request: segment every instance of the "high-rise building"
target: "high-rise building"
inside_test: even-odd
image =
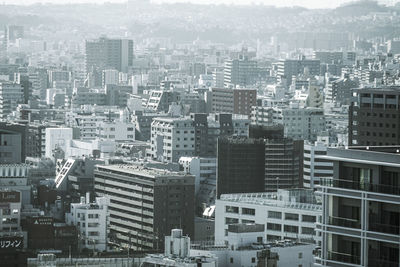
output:
[[[207,99],[207,101],[211,101],[211,113],[230,113],[235,114],[250,115],[252,107],[256,105],[257,97],[257,90],[253,89],[242,89],[220,88],[211,88],[210,99]]]
[[[267,192],[275,191],[279,188],[284,189],[302,187],[303,165],[303,141],[295,141],[289,138],[263,139],[257,139],[242,137],[226,137],[218,139],[217,180],[217,198],[222,194],[238,193]]]
[[[86,40],[86,50],[85,57],[86,73],[90,72],[93,68],[101,70],[108,68],[112,68],[123,72],[127,72],[129,66],[132,66],[133,60],[133,41],[125,39],[111,39],[104,37],[94,40]]]
[[[356,96],[351,105],[349,111],[349,145],[367,146],[386,145],[396,145],[400,144],[400,87],[395,87],[373,88],[366,88],[354,90]]]
[[[400,189],[399,185],[400,169],[400,161],[399,146],[370,147],[328,148],[327,154],[324,158],[333,162],[333,178],[322,179],[318,189],[322,197],[323,205],[322,222],[318,224],[316,229],[322,237],[322,244],[320,253],[316,259],[316,266],[399,266],[400,262],[399,254],[400,214]]]
[[[278,62],[278,78],[281,80],[286,79],[287,85],[286,83],[287,86],[291,85],[292,81],[292,77],[304,73],[307,68],[309,75],[319,75],[320,73],[320,60],[314,60],[302,58],[303,59],[296,60],[290,59],[282,60]]]
[[[8,45],[10,43],[15,43],[16,40],[24,37],[24,28],[23,26],[15,25],[7,25],[5,29],[5,34]]]
[[[104,166],[98,165],[94,172],[95,186],[95,191],[98,196],[108,196],[110,200],[109,207],[109,234],[110,244],[142,251],[154,251],[161,248],[165,237],[172,229],[182,228],[184,232],[193,238],[194,234],[194,176],[183,173],[132,165],[114,165]]]
[[[225,62],[224,71],[224,86],[226,87],[247,86],[253,85],[257,82],[258,74],[257,61],[250,60],[246,58],[237,59],[229,60]]]

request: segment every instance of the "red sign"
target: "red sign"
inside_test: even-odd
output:
[[[13,191],[11,192],[0,192],[0,203],[16,203],[20,202],[20,192],[17,192]]]

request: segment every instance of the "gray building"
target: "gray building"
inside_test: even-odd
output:
[[[106,196],[110,197],[109,211],[110,215],[109,224],[110,231],[109,236],[110,244],[125,248],[131,247],[137,251],[154,251],[162,248],[164,238],[172,229],[180,228],[191,237],[194,238],[194,176],[182,173],[134,165],[118,165],[102,166],[98,165],[94,171],[95,191],[98,196]]]
[[[22,148],[22,136],[20,133],[6,130],[0,129],[0,164],[6,164],[21,163],[22,161],[22,152],[21,154]]]
[[[120,71],[127,72],[129,66],[132,66],[133,60],[133,41],[124,39],[111,39],[104,37],[94,40],[87,40],[85,50],[85,62],[86,72],[90,72],[93,68],[101,70],[108,68],[112,68]]]

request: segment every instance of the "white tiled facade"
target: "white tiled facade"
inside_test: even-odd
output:
[[[326,160],[321,157],[327,154],[327,146],[319,141],[314,144],[304,144],[304,157],[303,184],[305,188],[313,188],[320,183],[320,177],[328,178],[333,176],[333,163]]]
[[[100,251],[105,251],[107,248],[107,231],[108,209],[108,201],[109,201],[107,197],[96,197],[96,203],[85,203],[84,198],[82,199],[81,203],[75,203],[71,204],[71,212],[66,214],[66,223],[70,225],[74,225],[77,227],[79,234],[79,244],[81,244],[81,248],[86,248],[95,250]]]
[[[295,197],[290,197],[290,190],[279,190],[278,197],[275,193],[259,193],[237,194],[231,194],[221,195],[221,198],[216,201],[215,229],[218,229],[215,234],[215,239],[216,243],[226,242],[228,226],[229,224],[246,223],[264,224],[266,229],[265,236],[266,240],[270,241],[282,239],[288,239],[308,241],[316,241],[318,244],[319,239],[315,234],[315,227],[318,217],[322,215],[322,204],[300,203],[295,201]],[[308,190],[306,194],[312,197],[313,193]]]

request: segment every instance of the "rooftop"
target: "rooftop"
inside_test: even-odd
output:
[[[302,210],[318,211],[322,211],[322,206],[319,200],[315,197],[313,192],[309,190],[303,190],[296,189],[292,190],[279,190],[278,193],[274,192],[251,193],[231,194],[222,194],[219,200],[226,201],[253,204],[265,206],[269,206],[287,208]]]
[[[161,169],[151,168],[139,165],[131,164],[120,164],[116,165],[99,165],[97,168],[102,170],[107,169],[111,171],[122,172],[134,174],[138,174],[142,176],[150,176],[156,178],[154,177],[165,176],[186,176],[188,175],[183,172],[176,172],[163,169]]]

